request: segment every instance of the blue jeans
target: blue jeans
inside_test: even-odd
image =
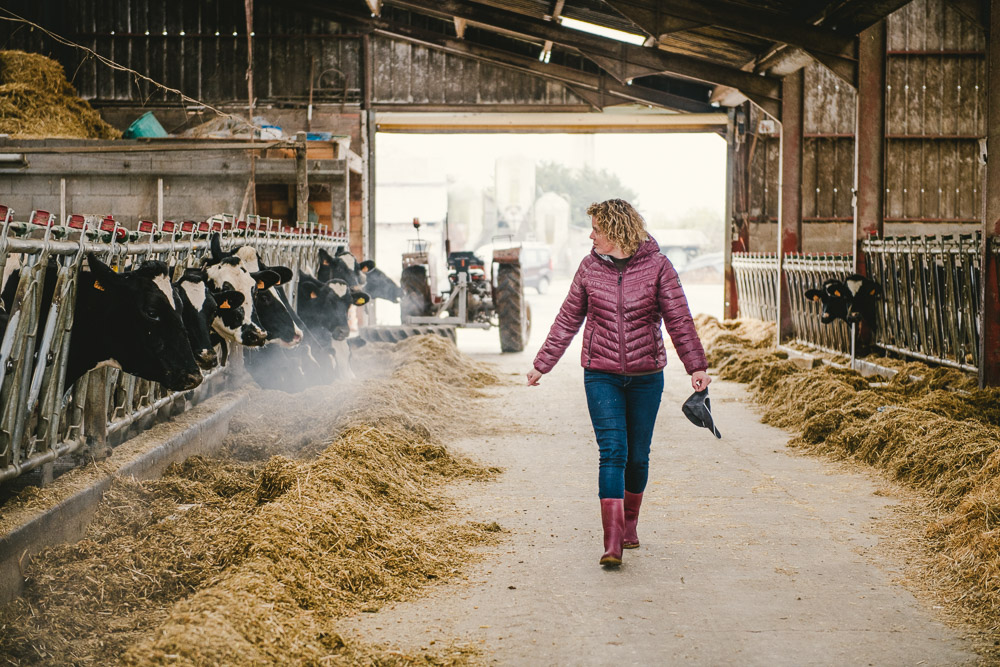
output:
[[[648,465],[650,446],[655,420],[661,400],[664,382],[662,371],[650,375],[628,376],[584,369],[584,381],[589,410],[599,449],[599,498],[623,498],[625,489],[632,493],[644,492],[648,477]]]

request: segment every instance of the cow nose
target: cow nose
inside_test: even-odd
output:
[[[210,349],[203,349],[198,354],[196,360],[199,366],[204,369],[207,370],[214,368],[218,363],[218,357],[214,350]]]
[[[200,373],[187,373],[182,384],[182,390],[189,390],[194,388],[201,384],[203,378]]]
[[[349,327],[344,326],[342,327],[335,327],[332,332],[334,338],[339,341],[345,340],[349,334]]]
[[[267,336],[265,332],[255,325],[246,325],[241,328],[241,343],[246,346],[255,347],[263,346],[267,340]]]

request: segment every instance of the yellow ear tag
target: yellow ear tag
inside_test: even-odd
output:
[[[358,305],[363,305],[366,303],[366,299],[362,298],[364,297],[360,297],[356,299],[355,304]]]
[[[361,269],[363,273],[366,273],[370,270],[369,269],[368,267],[364,267]]]
[[[820,298],[818,295],[811,298],[815,302],[817,302],[821,300],[821,296]]]
[[[330,264],[330,262],[328,260],[324,259],[323,262],[323,266],[329,266]]]
[[[119,266],[116,265],[116,266],[111,267],[114,272],[117,273],[119,272]]]
[[[93,285],[94,288],[100,291],[105,291],[105,289],[100,283],[100,282],[95,280],[94,284]]]
[[[263,281],[258,281],[257,285],[257,289],[261,290],[265,289],[265,285]]]
[[[228,301],[229,300],[227,300],[218,305],[219,309],[230,309],[231,307]]]
[[[839,297],[841,296],[841,294],[838,289],[837,291],[834,291],[834,296]]]
[[[870,295],[874,296],[875,295],[877,290],[873,288],[870,292]]]
[[[311,291],[310,294],[310,299],[315,299],[318,297],[317,292],[313,291]]]

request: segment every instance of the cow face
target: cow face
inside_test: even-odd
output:
[[[219,309],[213,322],[213,329],[225,339],[247,346],[255,347],[265,344],[268,336],[257,319],[253,306],[255,293],[277,284],[279,276],[271,271],[248,272],[237,257],[227,257],[214,264],[205,267],[209,284],[213,292],[236,291],[242,294],[243,302],[239,308]]]
[[[254,297],[254,308],[267,335],[268,342],[273,340],[286,347],[293,347],[299,344],[303,337],[302,330],[296,324],[277,292],[278,288],[292,280],[293,276],[291,269],[281,266],[267,266],[260,259],[255,249],[250,246],[242,246],[234,253],[243,263],[247,270],[253,273],[265,270],[273,272],[278,275],[278,283],[265,290],[258,290]]]
[[[101,363],[110,363],[131,374],[159,383],[172,390],[188,390],[200,384],[202,378],[195,361],[166,265],[157,261],[146,261],[136,270],[119,274],[100,261],[94,254],[88,254],[89,271],[80,272],[76,314],[73,325],[66,382],[69,386],[85,372]]]
[[[343,248],[338,248],[336,256],[332,256],[324,250],[319,249],[320,266],[316,278],[322,282],[328,282],[332,280],[342,280],[352,289],[360,288],[366,284],[366,274],[375,268],[375,263],[370,260],[359,262],[353,254]]]
[[[398,303],[402,296],[402,291],[399,285],[378,268],[372,268],[367,273],[364,291],[368,293],[372,299],[380,299],[388,300],[394,303]]]
[[[851,300],[846,319],[850,323],[864,322],[870,327],[874,328],[876,321],[877,300],[882,297],[882,287],[874,281],[858,274],[852,274],[845,279],[845,283],[851,294]]]
[[[339,280],[324,283],[301,273],[298,291],[298,311],[307,327],[318,332],[323,332],[339,342],[345,340],[349,336],[348,312],[351,305],[362,306],[370,300],[370,295],[360,291],[351,291],[346,282]]]
[[[207,283],[208,277],[203,269],[188,268],[175,284],[175,292],[181,303],[183,321],[191,343],[192,351],[199,366],[207,371],[219,364],[211,336],[212,324],[220,309],[225,310],[239,308],[243,305],[244,298],[241,293],[233,290],[213,293]]]
[[[850,301],[850,293],[846,285],[838,280],[831,279],[824,282],[822,290],[811,289],[805,292],[805,296],[809,301],[822,302],[821,323],[828,324],[838,319],[846,322]]]

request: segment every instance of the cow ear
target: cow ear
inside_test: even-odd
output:
[[[87,253],[88,265],[93,276],[94,280],[92,287],[100,291],[106,291],[106,287],[117,285],[122,278],[107,265],[100,260],[94,253]]]
[[[357,306],[362,306],[369,302],[371,298],[367,293],[360,291],[354,291],[351,296],[353,304]]]
[[[822,301],[822,293],[818,290],[814,289],[810,289],[805,292],[806,299],[816,302]]]
[[[337,248],[336,255],[338,257],[349,252],[346,247],[342,246],[341,246]]]
[[[375,268],[375,262],[372,260],[366,260],[360,263],[360,268],[362,272],[366,273],[371,270]]]
[[[220,261],[224,256],[221,247],[221,235],[217,232],[211,233],[210,242],[210,247],[212,260],[216,262]]]
[[[276,273],[279,277],[279,285],[285,284],[291,281],[294,275],[292,270],[290,268],[282,266],[273,266],[266,269]]]
[[[319,249],[319,255],[320,259],[323,266],[331,266],[333,259],[324,249]]]
[[[219,309],[236,309],[243,305],[245,300],[244,296],[241,292],[234,290],[228,290],[213,294],[213,298],[217,301]]]
[[[278,274],[269,269],[256,272],[250,274],[252,278],[256,281],[256,286],[258,290],[265,290],[280,283],[280,278]]]

